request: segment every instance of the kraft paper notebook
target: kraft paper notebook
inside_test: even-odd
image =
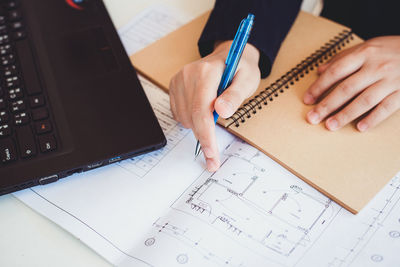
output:
[[[317,77],[316,67],[329,59],[338,52],[362,42],[350,29],[326,19],[301,12],[283,43],[278,54],[269,77],[262,80],[257,92],[243,103],[236,113],[229,119],[221,119],[217,121],[231,132],[245,140],[284,166],[296,175],[355,214],[362,209],[368,202],[400,169],[400,112],[396,113],[377,127],[364,133],[357,132],[354,123],[336,132],[326,130],[323,123],[316,125],[310,125],[305,120],[305,115],[312,107],[302,103],[303,94]],[[131,57],[133,64],[139,71],[164,89],[168,91],[169,79],[186,64],[200,58],[197,47],[197,41],[206,22],[209,14],[205,14]]]

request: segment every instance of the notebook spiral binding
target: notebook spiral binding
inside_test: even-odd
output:
[[[284,89],[289,89],[289,87],[302,78],[316,67],[325,62],[340,50],[346,46],[346,44],[353,40],[353,32],[349,30],[344,30],[330,40],[309,56],[303,60],[293,68],[274,82],[264,90],[243,105],[229,118],[226,120],[232,120],[228,123],[227,128],[233,124],[237,127],[247,119],[251,118],[252,114],[256,114],[257,110],[261,110],[263,106],[265,106],[280,94],[284,93]]]

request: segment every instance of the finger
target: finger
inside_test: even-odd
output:
[[[344,50],[341,52],[337,54],[333,57],[327,62],[326,63],[319,66],[318,69],[318,74],[322,74],[331,64],[337,61],[350,53],[352,53],[359,45],[352,47],[348,49]]]
[[[185,88],[185,86],[182,78],[179,78],[175,83],[175,88],[173,96],[174,96],[175,106],[178,121],[186,128],[193,128],[193,126],[191,114],[191,110],[188,110],[187,108],[185,95],[185,91],[191,91],[190,88]],[[186,86],[193,86],[190,84]]]
[[[339,129],[368,111],[375,107],[379,103],[387,96],[391,93],[392,89],[389,83],[387,83],[380,81],[370,86],[357,97],[348,105],[342,110],[328,119],[326,122],[326,126],[329,130],[334,131]]]
[[[371,75],[370,71],[363,68],[343,81],[307,114],[307,120],[312,124],[317,124],[324,119],[330,114],[338,109],[354,97],[360,92],[366,88],[377,82],[379,78],[375,75]]]
[[[367,130],[376,126],[387,118],[395,112],[400,109],[400,91],[396,91],[390,95],[385,98],[369,115],[360,121],[357,125],[358,130],[362,132],[366,131]]]
[[[218,97],[215,102],[215,110],[221,117],[226,118],[230,117],[237,110],[244,100],[253,94],[258,87],[260,74],[254,73],[250,74],[240,69],[236,74],[231,84],[225,91],[225,92]]]
[[[174,95],[174,92],[175,88],[174,79],[172,79],[169,86],[169,91],[170,107],[174,120],[178,121],[177,113],[176,108],[176,103]]]
[[[200,84],[196,89],[193,97],[194,99],[192,109],[192,115],[193,127],[194,133],[201,145],[203,153],[205,157],[207,165],[207,169],[210,171],[216,171],[219,167],[220,164],[215,133],[215,124],[213,118],[212,111],[213,113],[214,100],[216,96],[216,88],[212,90],[208,88],[213,85],[206,82],[208,81],[203,81],[203,84]]]
[[[305,94],[303,100],[305,104],[314,104],[319,97],[327,90],[333,86],[334,84],[355,72],[363,65],[364,61],[364,57],[357,53],[350,53],[342,58],[330,64],[327,68],[321,75],[310,87]]]

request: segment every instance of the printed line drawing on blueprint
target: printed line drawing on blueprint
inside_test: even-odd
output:
[[[395,266],[400,264],[400,259],[397,253],[393,253],[396,249],[400,248],[400,176],[398,173],[370,204],[359,213],[359,220],[358,227],[351,227],[352,231],[347,235],[347,239],[338,244],[338,249],[332,259],[327,266],[374,266],[379,263],[382,266]],[[393,249],[388,250],[389,246]]]
[[[339,206],[292,175],[281,170],[266,169],[262,166],[271,166],[270,159],[254,148],[237,139],[224,151],[226,157],[219,171],[212,174],[205,172],[190,186],[172,206],[172,210],[167,216],[159,218],[154,224],[154,235],[145,240],[145,246],[151,246],[156,243],[158,238],[171,238],[185,246],[187,250],[176,253],[176,260],[180,265],[182,260],[188,262],[193,255],[199,256],[209,264],[228,266],[253,266],[257,264],[269,262],[278,266],[292,266],[309,249],[340,210]]]
[[[156,86],[144,78],[139,76],[141,82],[148,98],[150,99],[154,111],[167,140],[167,145],[159,150],[143,155],[132,158],[118,163],[119,166],[131,173],[141,178],[145,176],[155,165],[159,163],[161,159],[179,143],[190,131],[190,130],[184,128],[174,120],[169,105],[169,99],[166,97],[159,97],[160,94],[166,94],[154,86]]]

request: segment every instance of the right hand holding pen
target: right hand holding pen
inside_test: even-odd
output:
[[[220,162],[215,133],[215,126],[212,114],[214,110],[223,118],[227,118],[234,114],[237,109],[245,99],[251,96],[258,87],[260,80],[260,72],[258,66],[259,56],[259,51],[252,44],[247,44],[237,69],[236,74],[227,90],[216,99],[218,86],[220,82],[222,74],[225,68],[225,62],[232,41],[226,41],[219,44],[211,54],[199,60],[184,66],[171,80],[169,88],[171,108],[174,118],[186,128],[191,128],[197,138],[200,142],[207,165],[208,171],[215,171],[220,167]]]

